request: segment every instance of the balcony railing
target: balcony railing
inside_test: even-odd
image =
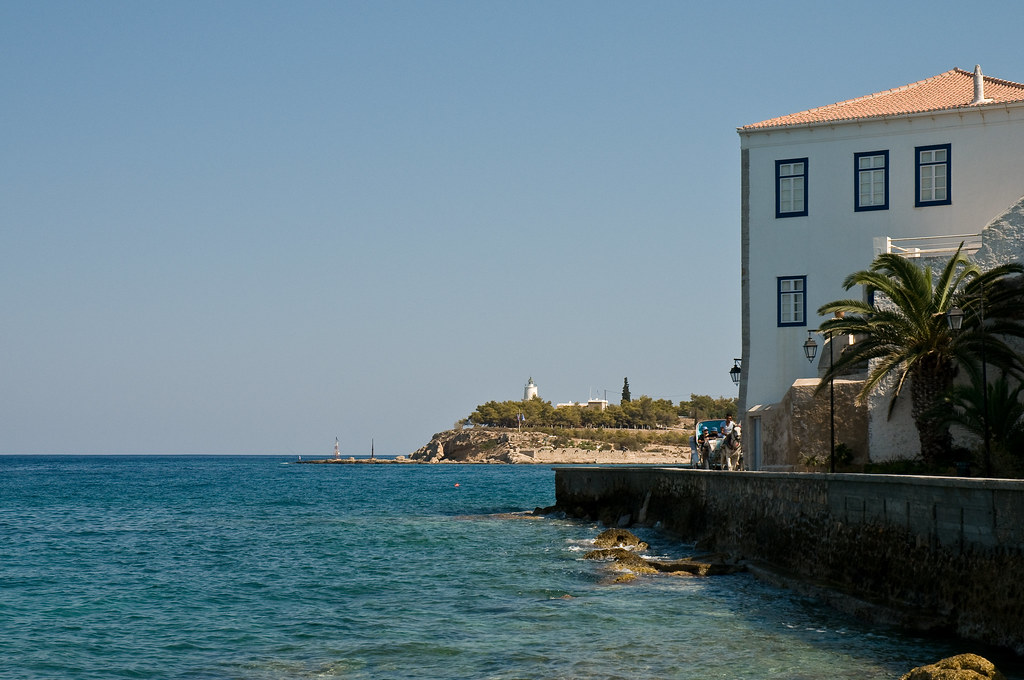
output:
[[[982,244],[982,235],[978,234],[966,234],[902,238],[874,237],[874,249],[876,255],[883,253],[895,253],[906,258],[926,258],[950,256],[954,254],[959,246],[963,242],[963,254],[972,254],[978,251]]]

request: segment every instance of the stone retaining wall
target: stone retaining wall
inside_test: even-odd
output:
[[[710,550],[724,552],[806,581],[823,582],[828,588],[885,608],[897,623],[921,628],[944,629],[963,637],[1024,652],[1024,482],[994,480],[872,475],[709,471],[667,468],[556,468],[556,505],[572,516],[589,516],[609,524],[656,524]]]

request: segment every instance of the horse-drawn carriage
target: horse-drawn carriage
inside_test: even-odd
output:
[[[694,435],[690,437],[691,460],[690,467],[695,468],[737,470],[742,466],[741,431],[738,424],[734,425],[731,431],[723,435],[727,421],[720,419],[697,421]]]

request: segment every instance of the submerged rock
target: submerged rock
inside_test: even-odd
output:
[[[708,560],[697,558],[686,558],[678,560],[666,561],[649,560],[648,563],[658,571],[668,573],[686,573],[699,576],[709,576],[731,574],[745,571],[746,567],[742,564],[721,559]]]
[[[626,529],[618,528],[613,528],[601,532],[596,538],[594,544],[596,548],[608,548],[621,547],[641,551],[648,549],[648,544],[642,541],[634,534]]]
[[[584,559],[607,560],[613,560],[618,566],[626,568],[638,573],[656,573],[657,570],[648,563],[644,558],[632,551],[621,547],[616,548],[598,549],[589,552],[584,555]]]
[[[632,580],[636,575],[662,573],[677,575],[711,576],[736,573],[747,569],[744,564],[729,559],[725,554],[711,554],[675,560],[658,560],[646,558],[637,553],[647,550],[649,546],[629,531],[622,529],[610,529],[601,533],[595,540],[595,549],[585,554],[584,559],[612,561],[616,570],[626,570],[632,575],[628,578],[616,578],[617,583]]]
[[[559,519],[564,519],[567,514],[556,505],[551,506],[543,507],[536,507],[533,512],[533,515],[551,517]]]
[[[989,661],[983,657],[968,653],[940,660],[934,664],[918,667],[903,675],[899,680],[1006,680],[1005,676]]]

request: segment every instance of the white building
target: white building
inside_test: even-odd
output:
[[[845,291],[841,283],[848,274],[868,267],[879,248],[950,252],[964,239],[972,250],[979,248],[982,228],[1024,195],[1024,85],[983,76],[979,67],[972,73],[957,69],[905,86],[737,128],[741,139],[742,191],[742,370],[739,396],[741,412],[746,412],[745,431],[755,464],[760,459],[761,433],[760,412],[783,399],[796,380],[817,377],[817,366],[808,363],[801,346],[823,320],[815,312],[824,302],[863,295],[860,289]],[[872,441],[872,459],[888,457],[877,455]]]
[[[604,411],[608,408],[609,402],[604,399],[589,399],[586,403],[578,402],[573,402],[559,403],[555,405],[555,409],[562,408],[568,408],[573,407]]]
[[[524,402],[534,398],[539,398],[538,389],[531,376],[528,382],[524,388]]]

